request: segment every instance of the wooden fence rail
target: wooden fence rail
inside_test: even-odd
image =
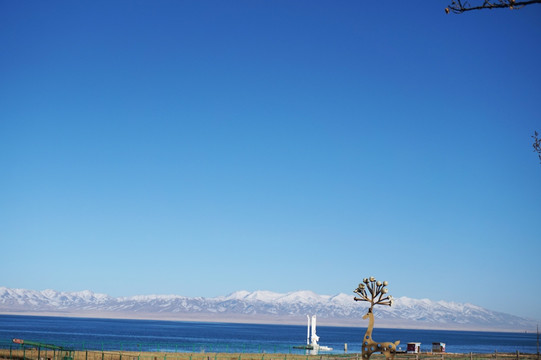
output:
[[[0,349],[0,360],[7,360],[362,360],[359,353],[343,354],[307,355],[272,353],[209,353],[205,352],[191,353],[149,352],[107,351],[69,351],[31,348],[18,348]],[[463,354],[441,353],[397,354],[394,360],[540,360],[539,354],[524,354],[517,352],[515,353],[475,353]],[[373,354],[370,359],[377,360],[386,360],[381,354]]]

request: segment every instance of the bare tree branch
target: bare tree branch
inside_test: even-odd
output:
[[[519,9],[527,5],[541,3],[541,0],[527,0],[523,1],[509,0],[483,0],[482,4],[474,6],[470,5],[467,1],[457,0],[453,0],[451,4],[445,9],[446,13],[452,12],[456,14],[460,14],[469,11],[474,10],[491,9],[500,8]]]

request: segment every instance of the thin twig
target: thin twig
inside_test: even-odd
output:
[[[460,14],[467,11],[487,9],[501,8],[518,9],[531,4],[541,3],[541,0],[513,1],[515,0],[501,0],[496,3],[492,2],[488,0],[485,0],[483,4],[478,6],[470,6],[469,2],[464,2],[464,3],[460,0],[454,0],[445,10],[447,13],[452,12],[456,14]]]

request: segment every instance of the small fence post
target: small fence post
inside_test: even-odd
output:
[[[516,360],[519,360],[519,350],[517,350],[516,353]]]
[[[470,360],[473,360],[473,354],[474,353],[470,352]]]

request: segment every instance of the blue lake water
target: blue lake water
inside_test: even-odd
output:
[[[0,315],[0,343],[2,347],[9,346],[14,338],[71,347],[75,349],[112,350],[123,350],[197,352],[230,352],[303,353],[302,350],[293,349],[293,346],[306,344],[306,326],[294,325],[278,325],[141,320],[52,317]],[[430,351],[433,342],[446,342],[446,351],[460,353],[479,353],[506,352],[537,353],[537,334],[533,333],[478,332],[462,331],[387,329],[374,328],[373,338],[380,341],[390,341],[401,340],[400,346],[404,351],[408,342],[421,342],[421,351]],[[349,353],[361,352],[361,340],[366,329],[361,327],[342,327],[318,326],[317,333],[320,338],[319,344],[334,348],[333,353],[343,353],[346,342]]]

